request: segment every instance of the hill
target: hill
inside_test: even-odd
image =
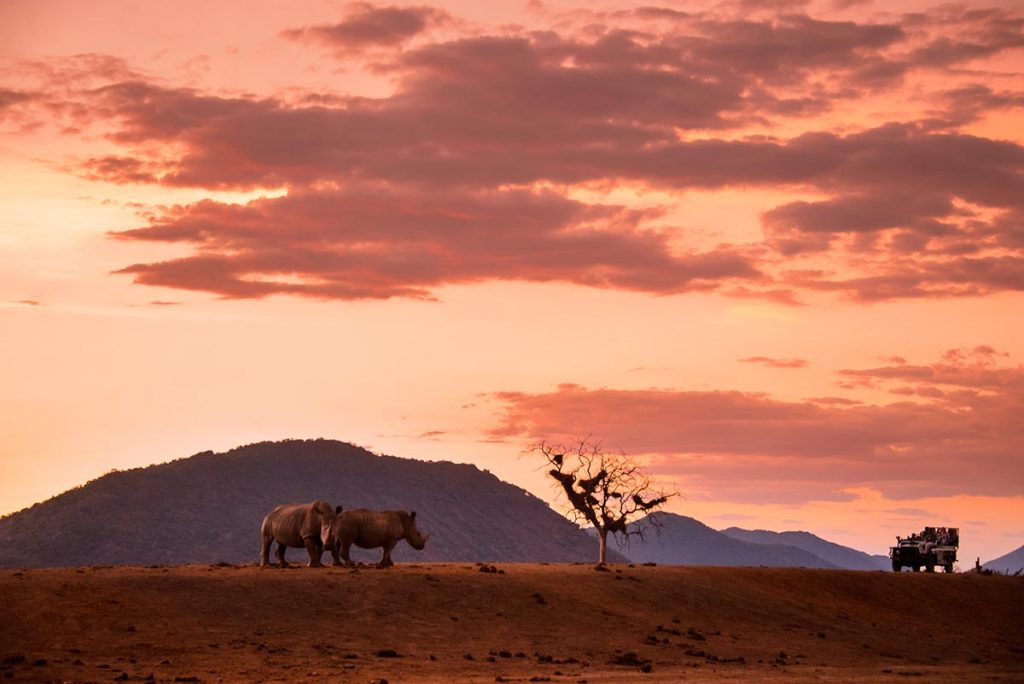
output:
[[[725,535],[739,540],[758,544],[775,545],[784,545],[801,549],[810,553],[838,568],[857,570],[891,570],[891,562],[887,556],[872,555],[828,541],[810,533],[802,531],[775,532],[764,530],[747,530],[735,527],[731,527],[720,531]]]
[[[1003,573],[1016,573],[1024,568],[1024,545],[1014,551],[987,562],[982,566],[987,569]]]
[[[690,517],[669,513],[657,513],[657,517],[660,522],[660,530],[652,530],[643,541],[631,537],[628,547],[619,550],[634,562],[653,562],[661,564],[691,565],[745,566],[832,568],[836,566],[805,550],[780,544],[763,544],[739,540],[717,531]]]
[[[0,620],[0,675],[23,681],[226,681],[579,682],[769,681],[773,682],[1024,681],[1024,641],[1019,627],[1024,608],[1024,578],[972,574],[881,573],[768,568],[673,567],[620,567],[596,573],[592,566],[499,564],[493,574],[473,565],[408,564],[386,569],[259,569],[252,566],[148,568],[38,569],[0,572],[5,619]]]
[[[433,533],[425,551],[418,553],[402,541],[393,554],[396,561],[590,561],[597,558],[596,542],[535,496],[471,465],[378,456],[356,446],[332,440],[291,440],[254,444],[222,453],[205,452],[169,463],[109,474],[40,504],[0,519],[0,566],[50,566],[255,562],[258,558],[260,521],[276,504],[320,499],[347,507],[416,510],[421,531]],[[377,560],[380,553],[354,550],[353,559]],[[291,560],[304,560],[305,553],[299,549],[288,551]]]

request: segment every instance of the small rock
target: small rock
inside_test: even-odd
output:
[[[393,649],[382,649],[377,651],[376,655],[380,658],[395,658],[400,657],[398,653]]]

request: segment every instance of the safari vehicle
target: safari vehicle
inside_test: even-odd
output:
[[[948,573],[953,572],[953,566],[956,560],[959,541],[958,528],[938,527],[925,527],[922,533],[913,533],[906,537],[897,537],[897,545],[890,548],[893,572],[900,572],[905,566],[917,573],[923,566],[927,572],[934,572],[936,566],[942,567]]]

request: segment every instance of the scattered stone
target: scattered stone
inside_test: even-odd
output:
[[[121,674],[114,677],[113,680],[116,681],[126,681],[130,678],[126,672],[122,672]]]
[[[652,670],[652,666],[650,662],[646,662],[640,666],[640,670],[645,673],[650,673]]]
[[[502,650],[497,653],[498,657],[505,658],[510,658],[512,657],[512,653],[506,650]]]
[[[656,567],[658,563],[654,562],[646,562],[641,565],[648,567]]]
[[[645,664],[649,664],[650,661],[640,658],[636,652],[628,651],[617,656],[610,661],[609,664],[623,666],[636,667],[640,667]]]
[[[472,654],[468,653],[467,653],[462,656],[466,660],[471,661],[475,660],[475,658]]]
[[[47,665],[47,660],[45,659],[36,659],[33,663],[33,665],[38,667],[42,667]]]
[[[430,654],[428,658],[431,661],[437,661],[436,655]]]
[[[7,664],[18,664],[22,663],[26,661],[26,657],[22,654],[14,654],[7,657],[4,661]]]
[[[376,655],[380,658],[395,658],[402,657],[393,649],[382,649],[377,651]]]
[[[533,592],[532,597],[536,603],[543,605],[547,604],[547,602],[543,595],[538,592]]]

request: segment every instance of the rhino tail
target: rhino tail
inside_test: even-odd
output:
[[[263,519],[260,530],[260,565],[269,565],[269,555],[274,537],[272,515],[269,514]]]

